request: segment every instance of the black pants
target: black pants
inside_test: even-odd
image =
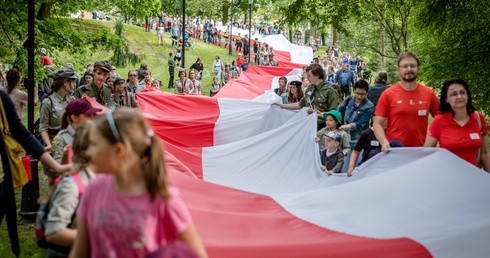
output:
[[[246,44],[243,48],[243,54],[245,57],[248,56],[249,52],[249,48]]]
[[[350,91],[350,86],[348,85],[341,85],[341,96],[342,100],[350,96],[351,92]]]
[[[175,68],[173,67],[169,67],[169,74],[170,76],[169,81],[168,88],[172,88],[174,87],[173,82],[174,84],[174,74]]]

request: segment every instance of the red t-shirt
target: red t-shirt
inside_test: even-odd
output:
[[[453,120],[451,111],[436,116],[430,126],[428,132],[429,135],[437,139],[441,148],[445,148],[461,158],[476,166],[477,154],[482,142],[482,137],[488,134],[488,129],[483,114],[478,111],[482,127],[481,131],[479,127],[476,114],[472,113],[469,120],[465,125],[461,126]]]
[[[52,61],[48,56],[44,55],[42,57],[41,63],[43,66],[52,65]]]
[[[402,142],[405,147],[415,147],[424,145],[428,124],[428,117],[429,113],[434,117],[437,113],[439,101],[432,89],[418,83],[415,90],[409,91],[403,89],[399,83],[397,83],[386,89],[380,97],[376,108],[375,115],[388,119],[386,134],[388,140],[398,140]]]
[[[240,67],[244,62],[245,62],[247,61],[243,58],[237,58],[236,61],[236,66]]]

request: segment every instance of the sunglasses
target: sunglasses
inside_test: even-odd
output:
[[[132,77],[136,77],[138,75],[134,74],[130,74],[129,76]]]

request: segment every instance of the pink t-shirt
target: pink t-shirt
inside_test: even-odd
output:
[[[127,196],[117,192],[113,175],[101,175],[92,181],[83,196],[77,212],[78,218],[85,221],[89,235],[91,251],[91,257],[146,257],[149,253],[154,251],[163,243],[174,240],[177,234],[186,230],[193,223],[188,209],[180,196],[180,192],[174,187],[169,187],[170,198],[166,201],[158,195],[152,202],[149,194],[134,196]]]

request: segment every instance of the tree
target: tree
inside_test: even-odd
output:
[[[94,51],[100,46],[104,46],[108,44],[111,38],[109,30],[87,31],[83,29],[76,19],[66,19],[67,14],[77,12],[82,6],[90,8],[94,4],[93,1],[53,1],[49,2],[36,4],[37,15],[36,16],[36,48],[45,48],[49,51],[55,50],[64,50],[72,54],[86,53],[91,50]],[[16,1],[0,0],[0,12],[4,18],[0,20],[0,59],[11,64],[18,66],[23,70],[27,67],[27,53],[24,47],[27,37],[27,6],[25,1]],[[40,66],[40,62],[35,62],[38,67],[36,74],[39,79],[45,75]]]
[[[421,4],[417,10],[417,19],[416,26],[421,29],[416,31],[418,40],[415,42],[417,51],[421,58],[423,65],[423,80],[435,87],[439,87],[443,81],[456,77],[464,78],[470,85],[475,106],[479,109],[485,111],[487,115],[490,114],[490,104],[489,100],[490,90],[488,79],[490,75],[488,68],[490,64],[490,24],[488,20],[490,16],[490,2],[472,0],[460,1],[438,0],[428,0]]]
[[[114,53],[113,57],[111,59],[111,64],[117,66],[124,67],[129,64],[134,64],[141,61],[141,56],[135,54],[131,52],[129,45],[124,33],[124,27],[122,21],[118,20],[114,28],[115,30],[115,36],[113,41],[109,46],[110,49],[113,49]]]
[[[352,17],[357,17],[359,14],[359,1],[347,0],[339,0],[325,1],[321,3],[314,0],[273,0],[274,5],[277,5],[279,12],[282,16],[284,23],[290,26],[295,26],[307,21],[311,22],[312,27],[320,32],[324,31],[326,27],[331,26],[340,32],[347,32],[345,25],[345,22]]]

